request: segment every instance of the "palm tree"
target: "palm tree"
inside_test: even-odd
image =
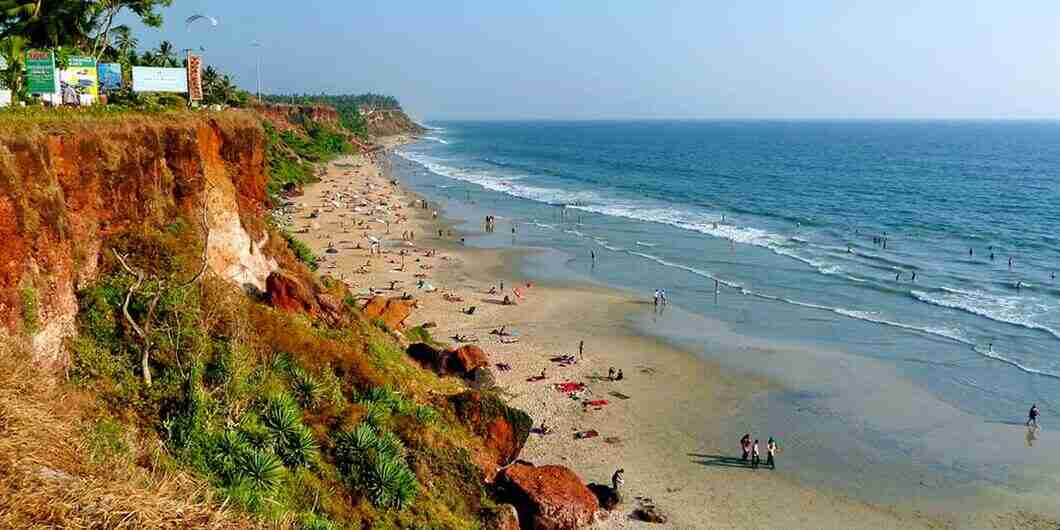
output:
[[[179,64],[176,58],[175,50],[171,42],[167,41],[162,41],[156,49],[151,55],[151,62],[153,66],[164,67],[171,67]]]
[[[81,46],[89,41],[89,34],[98,23],[97,14],[93,2],[77,0],[0,0],[0,28],[4,28],[2,36],[18,35],[27,39],[30,46],[36,47]]]
[[[130,52],[135,50],[139,45],[139,41],[132,34],[131,29],[127,26],[123,25],[117,27],[112,30],[115,36],[114,41],[112,46],[114,50],[119,58],[128,58]]]

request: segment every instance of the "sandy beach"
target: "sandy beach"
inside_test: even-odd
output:
[[[804,485],[766,468],[752,470],[739,461],[737,440],[728,435],[736,421],[759,439],[763,454],[770,431],[744,415],[754,398],[779,389],[777,381],[732,372],[702,358],[634,332],[630,316],[652,313],[651,302],[623,292],[586,285],[532,284],[519,276],[517,264],[529,250],[492,250],[464,247],[442,212],[419,206],[421,199],[391,182],[380,165],[356,155],[330,163],[320,180],[274,215],[321,258],[319,271],[346,282],[356,294],[413,295],[420,305],[406,324],[434,323],[431,333],[438,340],[453,343],[455,335],[475,343],[488,353],[498,384],[513,404],[531,414],[537,427],[548,426],[549,434],[532,433],[520,458],[537,463],[558,463],[574,469],[585,482],[608,483],[615,469],[625,469],[624,503],[596,526],[600,528],[651,527],[629,517],[640,502],[654,503],[669,516],[671,528],[1048,528],[1048,521],[1020,511],[1000,516],[969,509],[964,515],[869,504],[834,492]],[[560,382],[585,385],[577,399],[555,388]],[[784,450],[782,437],[778,467],[799,465]],[[707,319],[701,319],[699,333],[726,332]],[[623,381],[608,381],[608,368],[623,369]],[[566,366],[551,359],[572,354],[577,362]],[[380,241],[380,254],[372,254],[373,240]],[[516,305],[502,305],[504,296],[517,300]],[[505,326],[506,337],[490,333]],[[605,400],[600,406],[585,406],[590,401]],[[390,147],[408,139],[391,138]],[[498,223],[497,231],[508,230],[507,224]],[[584,341],[584,355],[579,355],[579,342]],[[461,310],[474,306],[473,315]],[[533,379],[544,370],[544,380]]]

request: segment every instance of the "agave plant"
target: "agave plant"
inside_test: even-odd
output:
[[[302,406],[308,408],[314,408],[320,403],[324,390],[323,385],[311,374],[300,368],[296,367],[291,370],[293,392]]]
[[[405,449],[404,444],[399,437],[390,431],[384,431],[377,437],[376,448],[378,452],[384,455],[403,458],[405,454]]]
[[[266,402],[262,418],[264,425],[271,431],[274,438],[280,440],[287,439],[297,434],[301,423],[301,414],[297,406],[286,394],[270,398]]]
[[[278,452],[281,458],[287,466],[292,467],[309,466],[315,463],[318,457],[318,445],[312,433],[309,429],[302,426],[296,434],[285,439],[278,447]]]
[[[237,475],[239,479],[248,484],[255,490],[261,492],[267,492],[273,490],[279,483],[283,475],[284,468],[280,459],[274,455],[264,451],[254,450],[245,454],[240,460]]]
[[[401,509],[411,503],[418,491],[418,484],[415,477],[402,458],[382,455],[373,462],[367,474],[365,488],[367,493],[373,504],[379,507]]]

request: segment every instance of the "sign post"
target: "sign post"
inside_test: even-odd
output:
[[[43,50],[27,50],[26,55],[27,83],[28,92],[31,94],[54,94],[56,91],[56,72],[54,56],[51,51]]]
[[[187,59],[188,93],[190,102],[197,102],[203,100],[203,90],[201,76],[201,65],[202,61],[201,56],[191,54],[189,51]]]

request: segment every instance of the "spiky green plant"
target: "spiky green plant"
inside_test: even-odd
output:
[[[261,492],[268,492],[273,490],[279,483],[282,478],[284,470],[282,461],[273,454],[258,450],[252,450],[244,455],[240,460],[237,477],[242,481],[248,484],[255,490]]]
[[[388,455],[379,455],[369,468],[365,478],[365,489],[373,504],[379,507],[392,508],[400,510],[412,502],[418,490],[418,484],[410,469],[402,458]]]
[[[292,390],[296,398],[303,407],[308,408],[313,408],[320,404],[324,391],[324,386],[310,373],[298,367],[294,367],[291,371],[292,383]]]
[[[285,440],[298,434],[299,428],[302,424],[300,411],[297,405],[286,394],[269,398],[266,402],[262,418],[264,426],[269,429],[276,440]]]
[[[279,448],[278,453],[281,458],[288,467],[311,466],[317,461],[319,447],[312,432],[307,428],[302,426],[294,435],[285,439]]]

